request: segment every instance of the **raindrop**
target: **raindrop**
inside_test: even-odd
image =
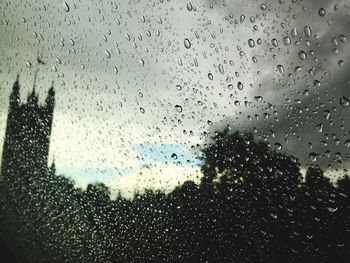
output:
[[[175,160],[179,159],[178,158],[177,154],[173,153],[172,152],[171,158]]]
[[[293,37],[297,37],[298,33],[296,28],[294,27],[291,31],[292,38]]]
[[[224,69],[222,64],[219,64],[219,71],[223,76],[224,73]]]
[[[320,81],[316,79],[316,81],[315,79],[313,83],[315,87],[320,87],[321,86],[321,82]]]
[[[31,62],[27,60],[25,63],[28,68],[31,68],[32,67],[32,63]]]
[[[114,70],[115,74],[119,74],[117,73],[119,72],[117,67],[114,67]]]
[[[191,43],[188,38],[185,38],[184,43],[185,48],[189,49],[191,47]]]
[[[238,82],[237,84],[237,88],[240,90],[243,90],[244,86],[243,86],[242,82]]]
[[[178,105],[176,105],[175,108],[177,112],[181,113],[183,109],[182,110],[182,106]]]
[[[330,114],[331,114],[329,110],[325,110],[323,113],[325,119],[328,120],[329,120],[330,116]]]
[[[144,23],[145,23],[146,20],[144,16],[142,14],[141,17],[141,22]]]
[[[305,60],[306,58],[306,54],[302,49],[300,52],[299,50],[298,56],[301,60]]]
[[[320,8],[318,11],[318,14],[322,17],[324,17],[326,14],[326,10],[324,8]]]
[[[321,123],[319,124],[317,124],[316,127],[317,132],[322,133],[323,131],[323,124]]]
[[[63,6],[65,12],[69,12],[70,10],[70,9],[69,5],[65,2],[64,1]]]
[[[176,89],[179,91],[183,90],[182,89],[182,86],[180,85],[176,85]]]
[[[246,16],[242,15],[240,17],[240,23],[243,23],[245,19],[245,17]]]
[[[304,32],[307,37],[310,38],[312,35],[312,31],[310,27],[309,26],[305,26],[304,28]]]
[[[286,46],[291,44],[291,40],[289,36],[285,36],[283,39],[283,44],[286,45]]]
[[[145,109],[141,107],[140,106],[140,111],[141,113],[145,113]]]
[[[284,71],[284,67],[281,65],[277,65],[277,68],[280,73],[283,73]]]
[[[213,76],[212,73],[208,73],[208,76],[209,80],[213,80]]]
[[[345,43],[347,40],[346,36],[343,34],[339,36],[339,40],[343,43]]]
[[[314,162],[318,161],[317,160],[318,155],[316,153],[312,152],[309,154],[309,157],[310,161]]]
[[[263,97],[261,96],[255,96],[254,98],[257,102],[261,102],[263,99]]]
[[[267,9],[267,5],[264,3],[263,2],[260,6],[260,9],[264,11]]]
[[[188,11],[192,11],[193,9],[193,7],[191,3],[187,3],[187,9]]]
[[[275,149],[279,151],[283,150],[282,149],[282,145],[280,143],[276,142],[275,145]]]
[[[139,59],[139,62],[141,66],[144,66],[145,63],[143,59]]]
[[[332,213],[336,212],[338,210],[337,206],[336,208],[328,207],[327,206],[327,210]]]
[[[295,73],[299,73],[301,71],[301,67],[300,66],[296,66],[298,67],[295,67],[294,71]]]
[[[277,38],[276,40],[275,38],[271,40],[271,42],[274,47],[278,47],[278,43]]]
[[[105,53],[107,58],[111,58],[111,55],[109,51],[107,50],[105,50]]]
[[[252,48],[255,46],[255,41],[253,39],[249,39],[248,42],[249,47]]]
[[[344,96],[343,95],[340,99],[340,104],[344,107],[349,107],[350,103],[349,99],[348,99]]]

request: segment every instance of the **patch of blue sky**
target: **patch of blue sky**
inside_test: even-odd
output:
[[[73,179],[76,183],[84,185],[92,183],[102,182],[109,182],[117,177],[126,175],[130,173],[130,170],[125,169],[111,168],[96,168],[76,167],[62,167],[57,169],[57,175],[63,175],[66,177]]]
[[[184,166],[200,166],[201,162],[195,154],[191,153],[190,149],[181,144],[142,144],[140,145],[135,145],[134,148],[143,158],[144,160],[154,164],[159,163],[164,164],[168,163],[177,164]]]

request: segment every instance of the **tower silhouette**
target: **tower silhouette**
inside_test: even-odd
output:
[[[53,82],[49,90],[44,105],[40,105],[36,88],[36,82],[38,70],[36,70],[32,92],[28,95],[26,103],[22,103],[20,99],[20,90],[19,75],[13,85],[12,92],[10,96],[9,106],[5,136],[4,141],[1,168],[1,176],[5,179],[12,181],[18,179],[24,179],[29,176],[36,176],[48,172],[48,163],[49,147],[55,101],[55,92],[53,86]]]

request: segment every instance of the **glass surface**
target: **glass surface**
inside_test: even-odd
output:
[[[1,160],[0,183],[0,262],[270,262],[350,262],[350,122],[350,79],[349,74],[350,48],[350,3],[346,0],[284,0],[262,1],[250,0],[136,1],[100,1],[88,0],[52,1],[0,0],[0,152]]]

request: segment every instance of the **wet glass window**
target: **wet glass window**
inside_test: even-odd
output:
[[[0,262],[52,263],[109,262],[267,262],[271,263],[298,262],[350,263],[350,76],[350,3],[346,0],[195,0],[191,1],[157,0],[102,1],[86,0],[52,1],[0,0]]]

